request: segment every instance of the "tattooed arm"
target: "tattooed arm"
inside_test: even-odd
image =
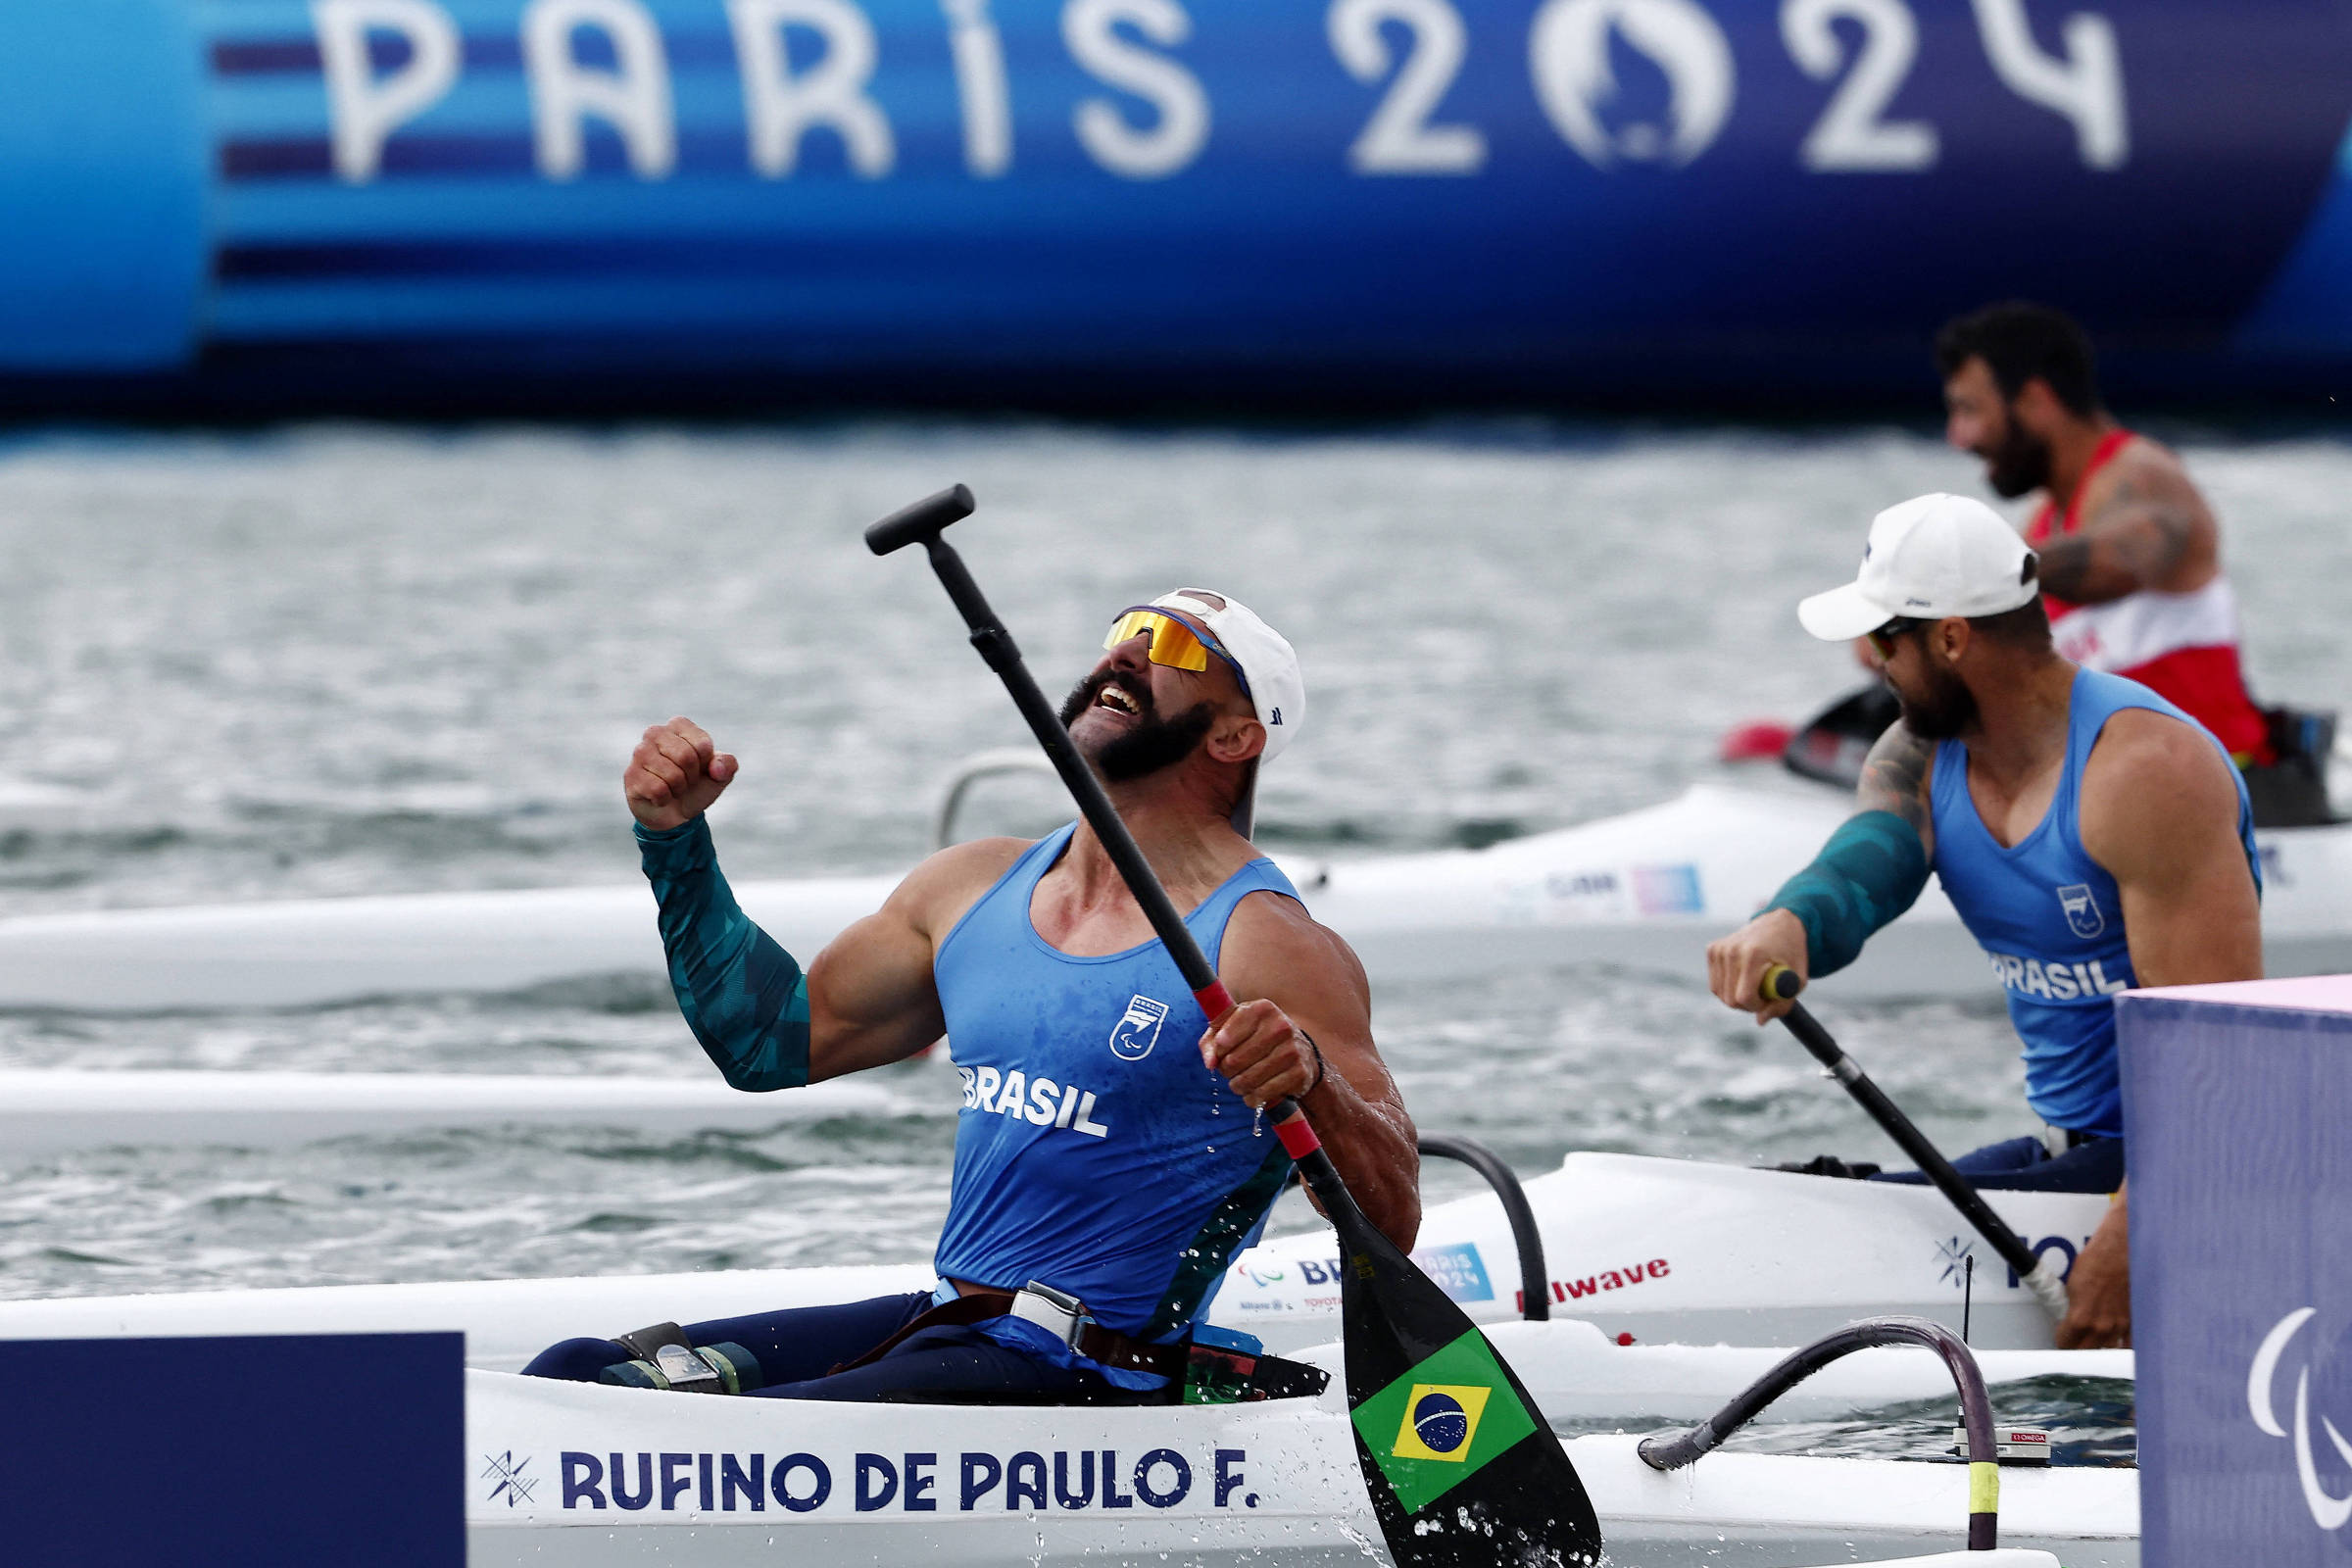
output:
[[[1870,936],[1908,908],[1926,883],[1933,847],[1931,777],[1936,748],[1899,721],[1881,736],[1865,763],[1854,815],[1838,828],[1810,864],[1785,884],[1765,909],[1741,929],[1708,946],[1709,987],[1727,1005],[1756,1012],[1761,1023],[1788,1011],[1789,1002],[1764,1000],[1759,987],[1771,966],[1787,966],[1803,978],[1829,973],[1852,961]]]
[[[2052,540],[2040,550],[2039,579],[2045,591],[2059,598],[2080,603],[2108,602],[2141,590],[2190,592],[2211,579],[2218,557],[2217,532],[2211,514],[2177,459],[2160,447],[2139,440],[2106,471],[2093,476],[2085,493],[2077,531]]]
[[[1931,783],[1936,745],[1913,734],[1906,723],[1899,719],[1879,737],[1866,759],[1856,792],[1856,814],[1886,810],[1901,818],[1918,833],[1924,855],[1932,861],[1934,850]]]

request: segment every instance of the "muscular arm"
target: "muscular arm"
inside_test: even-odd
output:
[[[2143,987],[2258,978],[2262,975],[2259,895],[2237,829],[2237,796],[2230,768],[2207,737],[2178,720],[2147,710],[2128,710],[2111,716],[2084,768],[2079,832],[2085,850],[2118,883],[2134,975]],[[2055,1337],[2062,1349],[2131,1345],[2127,1202],[2122,1192],[2069,1275],[2070,1308]]]
[[[847,928],[804,972],[799,963],[742,911],[717,864],[706,820],[700,816],[665,832],[639,828],[646,873],[654,888],[673,993],[696,1039],[732,1087],[756,1093],[795,1087],[906,1057],[939,1038],[945,1027],[931,970],[934,927],[944,930],[1019,851],[1017,840],[981,840],[938,853],[915,869],[875,913]]]
[[[876,912],[846,929],[804,973],[800,963],[743,913],[716,863],[705,813],[739,774],[736,758],[718,751],[708,732],[684,716],[646,729],[623,773],[623,793],[637,821],[645,873],[654,887],[673,992],[695,1037],[731,1085],[752,1092],[793,1087],[908,1056],[940,1037],[945,1028],[930,966],[936,943],[1026,847],[1011,839],[979,840],[938,852],[910,873]]]
[[[2259,895],[2237,828],[2238,805],[2232,770],[2207,736],[2189,725],[2151,710],[2126,710],[2110,718],[2084,768],[2080,831],[2084,850],[2117,880],[2134,974],[2142,987],[2260,978],[2262,969]]]
[[[2075,531],[2049,541],[2040,551],[2039,579],[2045,591],[2077,603],[2103,603],[2142,590],[2192,591],[2210,578],[2218,552],[2215,527],[2207,507],[2176,458],[2145,441],[2136,443],[2106,471],[2093,476]]]
[[[1928,859],[1933,860],[1934,839],[1931,779],[1936,745],[1915,735],[1900,718],[1880,736],[1867,756],[1856,791],[1856,815],[1875,810],[1891,812],[1915,829]]]
[[[1275,895],[1257,894],[1244,900],[1227,927],[1220,973],[1238,1004],[1235,1013],[1203,1039],[1203,1058],[1229,1076],[1237,1093],[1255,1104],[1306,1088],[1300,1104],[1366,1217],[1402,1250],[1411,1250],[1420,1220],[1418,1134],[1371,1036],[1368,983],[1359,960],[1339,937],[1313,922],[1297,904]],[[1314,1083],[1313,1053],[1296,1032],[1310,1036],[1323,1060],[1322,1078]]]
[[[908,874],[877,912],[850,926],[820,953],[808,971],[808,994],[811,1012],[810,1082],[908,1057],[942,1037],[946,1026],[931,968],[938,942],[1026,847],[1022,841],[999,838],[973,841],[937,852]]]

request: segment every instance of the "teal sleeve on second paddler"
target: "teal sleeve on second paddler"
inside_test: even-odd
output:
[[[718,867],[707,822],[700,816],[678,828],[660,832],[636,826],[643,869],[655,893],[670,981],[680,1009],[694,1035],[730,1085],[743,1091],[766,1091],[807,1085],[809,1073],[810,1013],[806,979],[797,961],[743,912]]]
[[[1925,886],[1930,868],[1918,830],[1892,811],[1864,811],[1842,823],[1808,866],[1788,881],[1765,907],[1788,909],[1802,921],[1807,937],[1809,974],[1815,979],[1846,966],[1859,955],[1868,938],[1909,908]]]

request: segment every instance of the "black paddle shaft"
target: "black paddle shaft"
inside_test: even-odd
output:
[[[1028,671],[1015,643],[987,601],[956,551],[942,538],[944,528],[973,513],[976,503],[969,489],[959,483],[881,519],[865,531],[866,544],[878,557],[920,542],[944,589],[969,628],[971,642],[989,667],[996,672],[1178,968],[1211,1025],[1233,1009],[1232,999],[1167,895],[1090,765],[1078,753],[1056,710]],[[1296,1102],[1286,1097],[1271,1107],[1275,1130],[1345,1241],[1354,1231],[1371,1230]]]
[[[1446,1350],[1477,1341],[1497,1377],[1486,1420],[1508,1423],[1505,1400],[1515,1401],[1527,1435],[1475,1464],[1439,1461],[1448,1491],[1407,1505],[1385,1467],[1357,1424],[1353,1439],[1376,1517],[1398,1568],[1588,1568],[1601,1560],[1602,1544],[1596,1516],[1574,1467],[1514,1373],[1486,1346],[1466,1314],[1362,1213],[1297,1102],[1287,1097],[1272,1106],[1275,1132],[1335,1228],[1343,1255],[1343,1339],[1350,1411],[1393,1392]],[[866,531],[867,544],[879,556],[920,542],[985,662],[1000,677],[1212,1024],[1235,1005],[1106,795],[955,550],[942,541],[940,531],[975,510],[970,491],[958,484],[883,519]],[[1385,1451],[1403,1442],[1403,1433],[1380,1436]],[[1474,1374],[1450,1371],[1443,1382]]]
[[[1839,1046],[1803,1004],[1792,1000],[1803,985],[1794,971],[1775,963],[1766,974],[1763,991],[1768,999],[1790,1001],[1790,1007],[1781,1020],[1805,1049],[1833,1075],[2024,1282],[2043,1281],[2033,1286],[2037,1296],[2048,1302],[2045,1287],[2056,1283],[2046,1271],[2036,1275],[2041,1261],[2025,1240],[2007,1225],[1985,1200]],[[2056,1310],[2063,1312],[2063,1297]]]

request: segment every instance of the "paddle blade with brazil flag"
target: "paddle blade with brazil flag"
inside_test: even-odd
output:
[[[1343,1313],[1347,1391],[1358,1458],[1389,1550],[1399,1568],[1584,1568],[1601,1559],[1601,1535],[1592,1505],[1566,1453],[1520,1382],[1457,1304],[1348,1203],[1336,1209],[1325,1197],[1343,1250]]]

